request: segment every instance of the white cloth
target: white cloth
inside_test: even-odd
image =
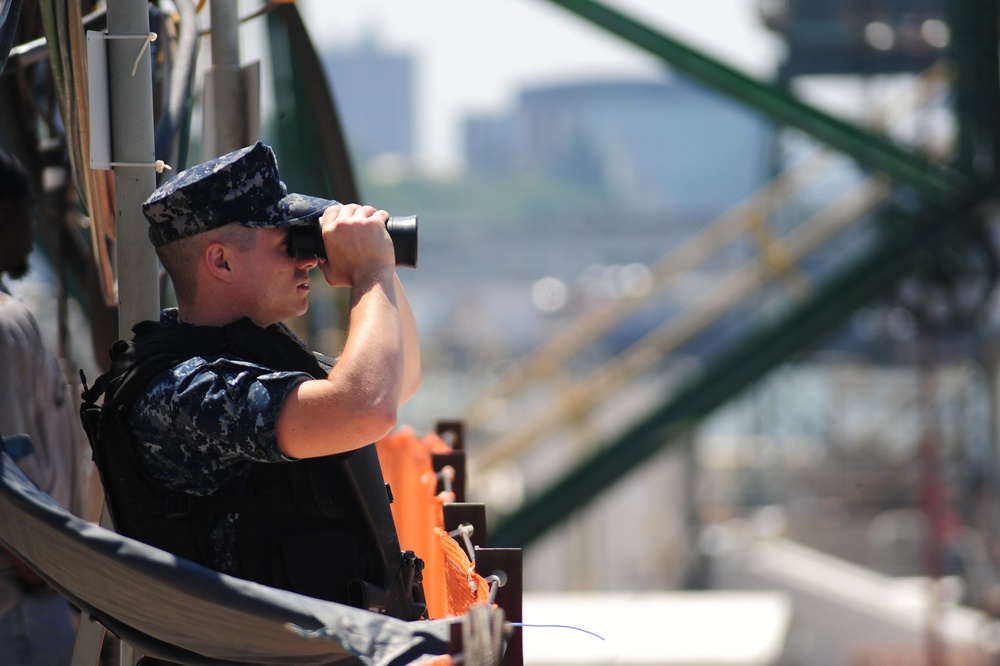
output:
[[[0,435],[7,437],[20,434],[29,435],[35,451],[16,462],[23,472],[46,493],[75,515],[83,516],[83,453],[86,442],[78,414],[79,400],[75,400],[54,356],[45,347],[37,322],[24,303],[16,298],[0,282]],[[0,556],[0,617],[6,615],[22,596],[23,592],[13,565],[7,557]]]

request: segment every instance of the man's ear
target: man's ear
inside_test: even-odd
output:
[[[211,242],[205,248],[202,255],[203,262],[210,275],[224,282],[230,282],[234,279],[234,274],[230,263],[233,258],[233,253],[230,247],[220,242]]]

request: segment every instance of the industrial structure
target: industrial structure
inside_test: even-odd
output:
[[[762,20],[786,41],[789,52],[774,81],[759,81],[598,0],[547,0],[566,11],[566,20],[586,22],[661,60],[674,72],[749,109],[775,128],[768,158],[773,179],[651,266],[646,288],[606,299],[581,314],[472,401],[461,416],[468,428],[472,488],[500,488],[492,514],[491,545],[532,548],[652,466],[660,471],[636,502],[681,507],[666,543],[637,552],[638,570],[669,568],[670,585],[705,588],[712,577],[739,585],[725,553],[745,535],[708,510],[757,509],[791,500],[790,488],[809,488],[809,501],[830,499],[871,513],[871,542],[880,545],[882,574],[964,579],[961,598],[984,623],[1000,615],[997,458],[995,325],[990,320],[998,268],[994,230],[1000,171],[1000,13],[996,3],[975,0],[867,1],[775,0],[760,3]],[[62,272],[64,296],[86,303],[97,348],[127,333],[130,322],[151,317],[159,300],[155,258],[130,216],[158,179],[156,161],[178,168],[238,145],[266,124],[298,190],[342,200],[359,199],[354,169],[319,60],[293,2],[265,6],[272,80],[260,82],[258,70],[212,39],[212,69],[203,83],[194,77],[198,38],[194,3],[175,0],[176,15],[123,0],[104,5],[43,0],[36,16],[27,2],[0,78],[0,144],[21,156],[42,185],[44,218],[39,242]],[[751,387],[793,400],[769,382],[778,370],[806,387],[824,342],[826,359],[857,350],[857,336],[884,342],[853,356],[893,369],[884,387],[859,365],[825,366],[844,393],[818,395],[822,402],[860,395],[849,407],[897,404],[868,418],[890,424],[875,434],[852,432],[835,468],[791,464],[814,455],[815,442],[791,442],[779,456],[760,439],[742,437],[725,453],[740,464],[699,466],[692,442],[704,421],[744,399]],[[161,34],[141,55],[127,39],[108,43],[114,173],[92,169],[84,30],[130,35]],[[906,103],[872,109],[870,127],[836,116],[802,100],[794,91],[801,77],[837,75],[880,84],[892,76],[906,78]],[[717,279],[671,305],[671,314],[616,354],[593,365],[586,353],[630,318],[684,288],[690,275],[711,273]],[[845,569],[780,540],[751,546],[758,578],[780,578],[773,561],[810,570],[815,578],[849,576]],[[647,526],[646,516],[609,515],[572,533],[550,556],[571,552],[614,545]],[[214,99],[257,99],[259,86],[270,86],[274,118],[246,115],[240,128]],[[849,534],[808,523],[817,513],[788,531],[819,550],[848,552]],[[759,533],[783,534],[796,515],[786,510],[757,512]],[[996,661],[996,644],[964,632],[962,658]],[[944,663],[940,642],[957,633],[938,628],[931,619],[913,631],[931,626],[926,663]],[[967,407],[980,429],[956,433],[950,414]],[[199,147],[189,139],[197,89],[204,128]],[[337,324],[335,304],[323,309],[333,322],[298,322],[306,335]],[[156,120],[155,136],[123,121],[127,116]],[[235,17],[212,4],[212,32]],[[870,647],[856,663],[880,663],[881,647]],[[886,579],[858,594],[889,596]],[[868,334],[844,332],[864,312]],[[767,602],[778,623],[787,621],[784,604]],[[904,456],[886,451],[901,440]],[[600,535],[615,522],[622,534]]]

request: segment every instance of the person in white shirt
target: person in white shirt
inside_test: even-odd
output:
[[[78,406],[54,355],[45,348],[37,321],[24,303],[12,294],[3,278],[21,279],[28,271],[28,257],[32,248],[34,195],[30,177],[15,157],[0,150],[0,433],[10,454],[33,483],[77,516],[83,516],[84,436],[78,417]],[[11,554],[0,550],[0,661],[6,666],[67,666],[71,659],[76,631],[76,617],[71,605],[25,564]]]

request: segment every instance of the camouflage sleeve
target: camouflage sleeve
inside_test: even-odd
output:
[[[146,393],[136,403],[131,415],[131,428],[141,445],[140,457],[152,475],[172,488],[198,493],[211,493],[237,473],[244,461],[282,462],[290,460],[278,450],[275,426],[280,406],[290,390],[312,376],[299,372],[279,372],[247,362],[223,358],[211,359],[195,357],[154,378]]]

